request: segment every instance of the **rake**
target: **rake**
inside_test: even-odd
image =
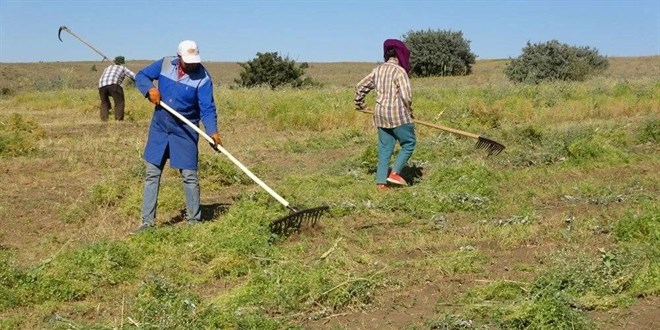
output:
[[[413,119],[413,121],[418,124],[438,129],[455,134],[475,139],[477,140],[475,148],[479,149],[483,149],[487,151],[489,156],[493,155],[497,155],[505,149],[505,146],[498,142],[489,138],[483,136],[468,132],[463,131],[456,129],[427,122]],[[358,110],[361,112],[374,115],[374,111],[366,109],[364,110]]]
[[[188,125],[207,140],[211,145],[213,149],[222,153],[237,166],[256,183],[286,208],[291,212],[287,215],[282,217],[271,222],[269,228],[272,232],[278,235],[285,236],[292,232],[299,231],[302,225],[315,226],[323,214],[329,210],[329,206],[325,205],[313,208],[301,209],[293,206],[276,192],[268,186],[239,161],[220,145],[215,143],[213,139],[186,118],[173,109],[161,100],[160,104],[162,107],[180,120]]]

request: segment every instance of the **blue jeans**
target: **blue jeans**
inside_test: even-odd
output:
[[[416,146],[415,125],[411,123],[391,128],[378,127],[378,161],[376,175],[376,184],[386,184],[386,180],[388,175],[389,164],[395,147],[395,143],[398,141],[401,147],[397,157],[392,167],[392,171],[399,173],[410,158]]]
[[[155,222],[157,206],[157,202],[160,180],[164,164],[159,166],[146,162],[146,177],[144,183],[143,201],[142,210],[142,224],[153,225]],[[186,202],[186,217],[188,221],[200,221],[201,217],[200,198],[200,189],[197,170],[190,170],[182,169],[178,171],[182,176]]]

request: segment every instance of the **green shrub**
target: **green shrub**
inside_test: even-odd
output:
[[[472,66],[476,60],[476,55],[471,52],[469,45],[470,41],[465,39],[461,31],[441,30],[409,31],[404,37],[404,42],[411,52],[411,57],[410,61],[411,69],[411,74],[423,77],[436,76],[456,76],[469,75],[472,71]]]
[[[505,68],[505,74],[511,81],[537,84],[543,81],[553,81],[557,80],[570,81],[583,81],[589,76],[605,70],[608,66],[608,62],[606,58],[599,55],[597,50],[587,47],[580,47],[563,44],[556,40],[552,40],[544,43],[533,44],[527,43],[526,47],[523,48],[522,53],[518,58],[511,59]]]
[[[297,65],[295,61],[286,57],[282,58],[277,52],[258,53],[255,58],[245,63],[238,63],[244,69],[240,74],[240,78],[234,81],[242,87],[256,87],[266,85],[273,89],[280,86],[289,85],[293,87],[301,87],[315,84],[310,78],[303,78],[307,64]]]

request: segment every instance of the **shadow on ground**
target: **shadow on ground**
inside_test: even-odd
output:
[[[411,165],[413,166],[405,166],[402,170],[400,174],[406,181],[411,186],[412,186],[418,183],[423,175],[423,170],[424,168],[416,165],[416,164]]]
[[[213,203],[215,204],[204,205],[200,205],[201,209],[201,221],[204,222],[208,221],[212,221],[217,218],[221,215],[227,212],[231,204],[225,203]],[[186,220],[186,212],[185,208],[180,210],[179,214],[175,216],[168,221],[164,223],[165,226],[174,225],[178,223]]]

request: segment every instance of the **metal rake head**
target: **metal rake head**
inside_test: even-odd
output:
[[[484,149],[488,151],[488,156],[497,155],[506,148],[505,147],[505,146],[491,139],[481,136],[479,136],[478,140],[475,146],[476,148],[480,149]]]
[[[274,221],[269,225],[271,232],[281,236],[285,236],[293,232],[299,231],[303,225],[311,226],[315,226],[322,215],[329,210],[329,206],[322,206],[318,207],[293,211],[288,215]]]

